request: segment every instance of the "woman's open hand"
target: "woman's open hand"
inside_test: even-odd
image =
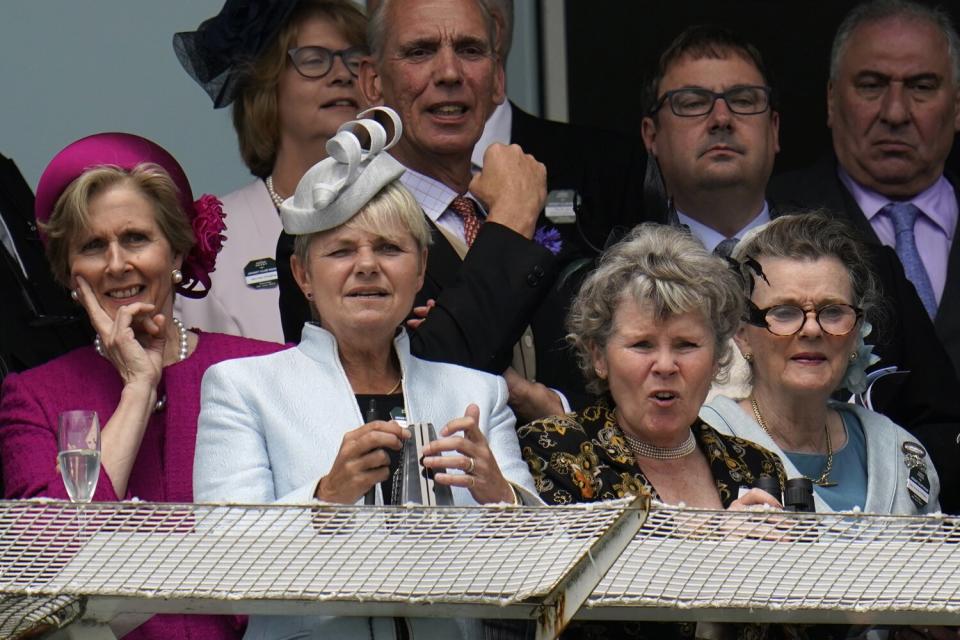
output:
[[[138,302],[120,307],[115,318],[111,318],[102,307],[89,285],[83,278],[77,276],[79,302],[84,306],[94,329],[100,337],[104,356],[112,363],[126,385],[142,383],[146,389],[154,389],[159,382],[162,373],[164,348],[166,343],[166,318],[161,314],[153,314],[156,305]]]
[[[479,408],[474,404],[469,404],[463,417],[450,421],[441,431],[438,439],[424,447],[423,467],[439,471],[433,479],[440,484],[467,488],[478,503],[514,502],[514,492],[509,482],[503,477],[495,458],[479,425]],[[446,473],[447,469],[458,469],[464,472],[459,474]],[[460,456],[443,456],[442,452],[457,452]],[[462,437],[454,434],[461,433]]]
[[[401,450],[403,440],[410,437],[409,432],[394,422],[373,421],[345,434],[338,452],[330,471],[318,483],[315,494],[318,499],[332,503],[353,504],[372,487],[388,479],[390,459],[385,449]]]

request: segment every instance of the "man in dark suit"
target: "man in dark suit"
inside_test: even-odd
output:
[[[487,153],[484,172],[472,177],[470,155],[494,106],[503,100],[503,71],[493,47],[497,29],[492,17],[478,0],[446,0],[429,3],[419,0],[394,0],[382,4],[371,14],[370,41],[372,59],[361,68],[360,88],[371,103],[385,104],[399,111],[404,127],[402,139],[391,152],[408,170],[400,179],[414,195],[432,225],[434,243],[429,252],[425,283],[417,302],[435,299],[437,304],[411,338],[412,352],[422,357],[461,364],[501,374],[512,362],[514,347],[543,301],[556,275],[557,260],[552,251],[533,240],[546,193],[544,167],[515,146],[494,145]],[[288,338],[295,338],[308,315],[300,293],[291,289],[287,274],[281,271],[281,313]],[[533,402],[548,414],[562,411],[561,398],[543,385],[511,386],[511,400],[518,405]],[[282,237],[278,249],[278,262],[285,267],[290,251]],[[478,200],[486,206],[486,212],[476,210]]]
[[[92,340],[92,334],[78,307],[71,302],[65,289],[53,280],[37,232],[33,211],[33,194],[13,161],[0,154],[0,250],[0,287],[4,301],[0,324],[0,380],[9,372],[18,372],[38,365]]]
[[[781,200],[812,206],[826,206],[848,218],[871,244],[894,246],[957,370],[960,376],[960,236],[957,232],[959,204],[955,181],[943,173],[960,120],[960,41],[946,11],[910,2],[873,3],[856,7],[843,21],[834,40],[828,88],[828,125],[831,129],[835,154],[807,170],[791,173],[774,182],[773,193]]]
[[[599,254],[613,228],[631,228],[642,219],[642,198],[646,164],[646,153],[641,140],[636,137],[583,126],[551,121],[526,113],[510,100],[506,100],[496,108],[486,123],[483,134],[473,150],[472,161],[475,171],[483,168],[483,154],[491,143],[517,144],[546,166],[549,192],[572,191],[580,198],[576,222],[556,225],[566,242],[575,243],[584,255]],[[499,26],[498,53],[502,64],[506,67],[513,36],[513,0],[484,0]]]
[[[709,249],[730,253],[726,248],[749,229],[779,214],[765,194],[778,147],[778,118],[769,101],[770,90],[759,51],[735,33],[719,27],[692,27],[681,34],[661,57],[658,75],[651,84],[651,114],[643,120],[643,135],[650,155],[658,163],[673,208],[665,221],[685,224]],[[891,249],[877,246],[869,254],[872,269],[878,276],[890,308],[889,320],[880,335],[872,337],[882,361],[877,366],[894,365],[908,372],[896,393],[874,394],[874,408],[915,434],[927,447],[942,478],[941,505],[952,513],[960,509],[960,473],[953,460],[960,451],[956,440],[960,431],[960,386],[922,304]],[[700,96],[674,93],[695,88]]]

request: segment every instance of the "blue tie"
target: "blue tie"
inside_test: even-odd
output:
[[[728,258],[730,257],[739,241],[739,238],[735,237],[728,237],[721,241],[713,250],[714,255],[724,258]]]
[[[881,211],[888,214],[894,223],[896,238],[895,250],[904,268],[907,277],[913,284],[926,310],[931,318],[935,317],[937,310],[936,297],[928,275],[922,261],[917,247],[914,226],[920,211],[916,206],[910,203],[891,203],[883,207]]]

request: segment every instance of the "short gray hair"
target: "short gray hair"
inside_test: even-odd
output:
[[[769,223],[744,236],[733,252],[733,258],[741,262],[748,258],[774,257],[808,261],[830,257],[838,259],[844,266],[850,276],[853,293],[853,305],[863,309],[868,319],[876,319],[880,311],[880,291],[877,279],[871,269],[866,246],[846,223],[823,210],[795,212],[791,215],[782,215]],[[749,297],[752,287],[752,280],[759,276],[748,271],[749,267],[744,265],[744,293]]]
[[[502,28],[498,30],[498,37],[496,41],[496,49],[504,66],[506,64],[512,44],[514,21],[514,4],[513,0],[481,0],[488,12],[492,14],[496,20],[498,16],[502,22]]]
[[[947,40],[949,56],[953,73],[953,83],[960,88],[960,39],[950,14],[941,7],[933,7],[906,0],[871,0],[855,6],[846,16],[838,28],[832,45],[829,76],[831,81],[835,81],[838,75],[840,59],[844,54],[849,40],[855,30],[862,25],[894,18],[928,22],[939,29]]]
[[[368,43],[372,56],[378,65],[382,60],[383,50],[387,37],[387,16],[390,6],[394,0],[381,0],[369,17],[367,36]],[[485,0],[463,0],[474,2],[479,9],[483,18],[488,39],[493,55],[497,56],[496,44],[497,40],[497,24]]]
[[[577,351],[578,361],[590,391],[601,394],[609,390],[608,382],[597,375],[593,366],[592,353],[594,348],[604,348],[612,331],[615,312],[625,298],[639,303],[652,305],[656,317],[663,319],[690,312],[700,313],[713,331],[715,343],[715,360],[721,372],[718,378],[723,379],[731,357],[730,340],[738,328],[744,309],[744,298],[740,281],[724,260],[707,251],[687,230],[645,222],[636,227],[620,242],[603,254],[596,269],[588,276],[572,304],[567,323],[569,341]]]

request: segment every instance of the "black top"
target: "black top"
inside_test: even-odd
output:
[[[374,421],[389,421],[393,419],[391,413],[398,409],[404,411],[403,395],[399,392],[391,395],[377,394],[355,394],[358,405],[366,423]],[[381,483],[381,487],[384,504],[396,504],[400,500],[394,500],[394,479],[400,468],[402,450],[384,449],[389,457],[390,472],[387,480]]]

